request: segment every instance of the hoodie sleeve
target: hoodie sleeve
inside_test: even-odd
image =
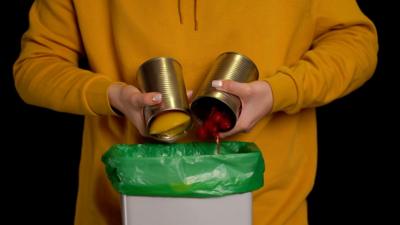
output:
[[[301,59],[294,65],[281,67],[275,75],[265,80],[271,85],[274,98],[273,112],[280,111],[284,111],[287,113],[295,113],[304,108],[315,107],[323,105],[343,96],[358,88],[370,78],[374,72],[376,66],[378,46],[377,41],[377,33],[373,23],[361,12],[355,0],[320,0],[315,6],[313,14],[315,19],[315,38],[309,51],[305,53]]]
[[[106,115],[115,114],[111,108],[108,99],[107,90],[112,82],[107,76],[78,68],[78,58],[83,55],[83,50],[81,42],[77,23],[72,2],[69,0],[36,0],[33,4],[30,11],[29,18],[30,25],[29,28],[22,38],[21,45],[21,53],[14,65],[14,78],[16,87],[19,94],[26,103],[48,108],[58,111],[88,115]]]

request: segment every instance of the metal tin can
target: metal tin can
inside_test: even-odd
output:
[[[186,134],[186,130],[190,128],[191,122],[181,133],[170,135],[171,134],[162,133],[155,135],[150,135],[150,127],[155,118],[163,113],[170,111],[175,111],[182,112],[191,117],[187,98],[186,89],[182,74],[182,68],[178,61],[169,57],[158,57],[147,60],[140,66],[137,72],[137,82],[142,92],[160,92],[162,96],[162,103],[154,106],[146,106],[144,109],[144,116],[146,131],[149,136],[157,140],[170,143],[175,141]]]
[[[212,80],[233,80],[239,82],[250,82],[258,79],[258,70],[255,64],[247,57],[239,53],[233,52],[227,52],[218,56],[215,62],[208,73],[205,81],[200,88],[196,96],[191,105],[191,109],[192,113],[198,120],[203,121],[208,117],[213,106],[227,114],[230,120],[233,125],[232,128],[238,119],[241,111],[241,100],[236,96],[216,89],[212,87]]]

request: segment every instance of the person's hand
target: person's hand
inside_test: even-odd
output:
[[[145,126],[144,116],[143,111],[145,106],[148,106],[160,104],[162,101],[162,95],[157,92],[142,93],[139,89],[131,85],[112,84],[108,90],[108,95],[111,106],[119,111],[124,114],[127,119],[134,125],[142,136],[147,136]],[[189,99],[192,97],[193,91],[186,92]]]
[[[116,109],[123,113],[128,120],[134,125],[142,136],[146,136],[145,126],[144,119],[143,110],[145,106],[156,105],[161,103],[162,99],[161,94],[157,92],[142,93],[139,89],[131,85],[112,84],[108,90],[108,95],[111,106]]]
[[[255,125],[258,121],[269,113],[272,109],[273,100],[271,87],[267,82],[263,81],[256,81],[248,83],[240,83],[235,81],[229,80],[216,80],[212,82],[212,86],[217,89],[238,96],[241,100],[242,108],[241,113],[233,129],[226,132],[220,133],[221,138],[227,137],[241,132],[249,132]]]

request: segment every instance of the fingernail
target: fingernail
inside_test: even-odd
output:
[[[212,87],[217,88],[222,87],[222,83],[223,84],[221,80],[213,80],[212,83]]]
[[[158,95],[154,95],[152,98],[152,101],[155,102],[160,102],[162,98],[161,94],[156,94]]]

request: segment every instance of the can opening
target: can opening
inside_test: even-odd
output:
[[[231,108],[223,102],[215,98],[211,97],[204,96],[195,100],[191,105],[191,109],[192,113],[195,117],[200,123],[204,122],[204,120],[208,118],[211,112],[213,107],[217,108],[217,110],[226,113],[228,117],[232,124],[236,124],[237,119],[235,114]]]
[[[148,128],[148,133],[153,137],[161,141],[170,142],[174,141],[181,136],[185,134],[187,130],[191,127],[192,122],[191,117],[188,113],[180,110],[168,110],[160,113],[151,118]]]

